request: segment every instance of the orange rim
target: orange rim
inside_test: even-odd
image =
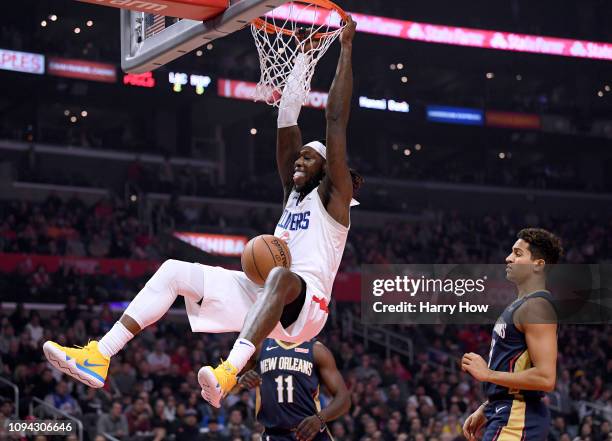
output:
[[[332,1],[326,0],[309,0],[307,1],[294,1],[291,3],[302,3],[320,6],[325,9],[336,11],[344,22],[346,22],[348,15],[345,11]],[[294,35],[293,31],[272,24],[261,18],[255,18],[251,23],[258,28],[263,30],[266,32],[271,34],[280,32],[286,35],[290,36]],[[319,32],[311,37],[315,39],[320,39],[332,35],[335,31],[329,32]]]

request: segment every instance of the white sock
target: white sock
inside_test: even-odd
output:
[[[240,372],[244,367],[255,351],[255,347],[250,341],[240,338],[236,340],[227,360]]]
[[[109,332],[105,334],[103,338],[98,343],[98,349],[102,355],[109,358],[113,356],[123,348],[134,336],[121,322],[116,322]]]

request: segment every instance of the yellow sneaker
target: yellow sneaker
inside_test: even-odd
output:
[[[222,361],[221,364],[214,369],[210,366],[205,366],[200,369],[198,373],[198,381],[202,388],[201,395],[208,403],[217,408],[221,407],[221,399],[225,397],[233,388],[236,384],[238,371],[229,361]]]
[[[110,363],[110,359],[101,354],[98,349],[98,341],[90,341],[85,347],[76,347],[74,348],[64,347],[52,341],[47,341],[43,346],[44,353],[49,362],[60,371],[68,375],[93,388],[100,388],[104,386],[105,381]]]

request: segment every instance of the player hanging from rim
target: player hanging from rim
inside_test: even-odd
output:
[[[47,359],[61,371],[92,387],[103,387],[111,357],[121,350],[136,334],[162,317],[180,294],[184,297],[191,327],[194,332],[241,332],[227,359],[215,368],[208,366],[201,368],[198,374],[203,396],[212,406],[219,407],[221,400],[236,384],[238,374],[264,339],[268,336],[289,342],[304,341],[314,338],[325,325],[333,282],[341,260],[350,224],[349,212],[353,194],[363,180],[348,169],[346,154],[346,130],[349,118],[353,81],[351,59],[356,23],[349,17],[340,37],[341,49],[335,77],[330,89],[326,111],[327,133],[327,148],[321,142],[312,142],[303,146],[297,122],[304,96],[287,94],[278,116],[277,160],[284,191],[284,212],[274,234],[286,240],[292,255],[292,269],[273,268],[263,287],[251,282],[243,272],[193,263],[169,260],[164,263],[131,302],[120,319],[100,341],[92,341],[84,347],[68,348],[51,341],[46,342],[43,347]],[[287,87],[303,88],[300,79],[308,61],[300,53],[287,82]]]
[[[494,327],[488,365],[480,355],[467,352],[462,359],[462,369],[483,383],[484,391],[488,398],[464,423],[463,432],[468,441],[476,440],[480,430],[486,424],[482,441],[546,441],[550,424],[550,415],[547,407],[541,400],[545,392],[553,391],[556,378],[557,344],[557,317],[552,296],[546,289],[546,274],[552,265],[556,264],[563,252],[559,238],[545,230],[537,228],[525,228],[518,233],[518,238],[506,260],[506,277],[517,286],[518,298],[503,311]]]
[[[265,339],[260,351],[256,352],[245,368],[246,372],[239,379],[236,390],[257,388],[256,401],[256,415],[258,420],[264,427],[263,440],[268,441],[290,441],[296,439],[300,441],[325,441],[333,439],[327,429],[327,423],[347,413],[350,407],[350,395],[343,379],[337,368],[333,355],[323,343],[314,340],[292,344],[272,339]],[[331,400],[325,408],[321,409],[319,398],[320,383],[324,385],[331,395]]]

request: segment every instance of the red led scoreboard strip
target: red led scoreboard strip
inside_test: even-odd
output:
[[[361,32],[423,42],[435,43],[491,49],[593,59],[612,60],[612,44],[606,43],[503,32],[429,24],[369,15],[356,13],[351,13],[357,24],[357,30]],[[291,13],[291,8],[305,9],[300,4],[286,4],[271,11],[268,15],[280,19],[299,16],[310,22],[314,19],[316,23],[321,25],[327,22],[329,14],[335,14],[331,22],[339,23],[339,16],[333,12],[327,11],[320,7],[315,11],[311,9],[305,10],[298,14],[294,9]]]

